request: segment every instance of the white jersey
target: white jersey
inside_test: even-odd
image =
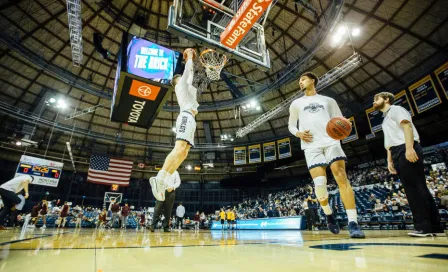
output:
[[[172,174],[172,178],[167,180],[166,188],[173,188],[174,190],[176,189],[180,186],[181,182],[180,176],[177,170]]]
[[[288,125],[289,130],[295,137],[298,131],[302,132],[309,130],[313,137],[313,142],[307,143],[301,140],[301,146],[302,150],[312,148],[320,148],[338,144],[340,145],[340,141],[330,138],[326,131],[326,127],[331,118],[336,117],[341,117],[343,116],[335,100],[329,97],[328,97],[317,94],[316,95],[308,96],[305,95],[293,101],[290,106],[290,113]],[[299,128],[297,128],[297,123],[300,117]]]
[[[197,111],[199,105],[197,101],[197,89],[192,85],[194,76],[194,71],[193,62],[190,58],[186,63],[184,72],[179,82],[175,87],[175,91],[178,103],[180,107],[180,111],[191,110]]]
[[[1,185],[0,188],[17,193],[21,191],[24,187],[25,183],[24,185],[23,181],[28,180],[32,181],[31,180],[31,177],[27,175],[21,175],[19,176],[14,178]]]

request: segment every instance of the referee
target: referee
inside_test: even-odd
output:
[[[403,185],[413,216],[414,225],[415,231],[407,234],[410,236],[416,237],[439,236],[445,236],[443,229],[440,224],[440,217],[433,198],[426,185],[423,160],[423,153],[418,132],[412,122],[411,116],[407,110],[400,106],[393,105],[395,97],[392,93],[386,92],[382,92],[375,95],[373,105],[375,109],[383,112],[384,119],[382,124],[382,128],[384,133],[384,145],[387,151],[388,168],[391,174],[398,174]]]

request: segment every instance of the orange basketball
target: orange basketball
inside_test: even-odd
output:
[[[342,140],[349,136],[351,132],[352,128],[350,122],[345,119],[341,117],[333,117],[328,123],[326,127],[327,134],[332,138],[336,140]]]
[[[197,56],[196,50],[195,50],[191,48],[188,48],[184,50],[183,55],[183,59],[186,60],[187,60],[188,54],[187,56],[187,52],[191,50],[192,52],[193,50],[193,61],[196,60]]]

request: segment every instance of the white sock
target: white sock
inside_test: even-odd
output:
[[[349,222],[353,222],[358,223],[357,218],[357,213],[356,209],[347,209],[346,212],[348,219]]]
[[[322,204],[321,206],[323,210],[326,215],[330,215],[332,214],[332,210],[330,206],[331,205],[326,204],[328,205],[323,206]]]
[[[157,175],[157,179],[164,182],[165,183],[166,183],[165,181],[166,179],[171,177],[171,174],[168,172],[162,169],[162,170],[159,171]]]

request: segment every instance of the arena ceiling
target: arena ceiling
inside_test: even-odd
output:
[[[19,149],[23,151],[24,147],[17,147],[12,143],[24,135],[24,123],[34,127],[33,121],[40,121],[32,135],[32,140],[40,143],[38,150],[29,147],[32,152],[41,153],[48,148],[48,154],[53,157],[65,156],[66,141],[71,141],[75,160],[87,162],[91,153],[97,151],[122,156],[149,163],[162,162],[168,147],[172,146],[175,139],[172,130],[178,113],[161,111],[150,129],[145,129],[110,121],[110,99],[92,95],[48,71],[45,65],[55,65],[103,90],[113,89],[119,45],[123,31],[128,31],[139,14],[145,14],[144,27],[151,40],[179,51],[191,45],[166,32],[168,9],[173,1],[159,0],[92,0],[82,1],[83,62],[80,67],[73,67],[67,19],[66,0],[13,0],[0,2],[0,23],[2,38],[0,45],[0,100],[14,108],[18,114],[2,114],[0,118],[1,136],[6,153]],[[448,25],[448,0],[346,0],[337,27],[341,25],[362,30],[361,34],[334,47],[331,37],[337,33],[332,33],[316,53],[307,68],[320,76],[347,58],[355,51],[361,55],[363,63],[347,76],[341,79],[326,90],[329,95],[333,95],[348,112],[356,105],[356,109],[362,110],[369,104],[371,95],[379,90],[397,91],[404,88],[448,59],[447,49]],[[248,79],[255,85],[275,80],[279,73],[303,53],[305,48],[313,41],[311,37],[318,21],[325,20],[321,14],[332,0],[285,0],[277,2],[268,15],[265,31],[266,42],[271,58],[271,70],[263,72],[245,63],[231,61],[225,69],[233,75]],[[235,134],[238,128],[247,124],[297,91],[299,86],[296,81],[269,92],[259,99],[262,111],[242,113],[241,120],[235,117],[234,107],[200,112],[197,117],[198,127],[196,134],[197,143],[219,151],[220,134]],[[229,146],[257,142],[289,136],[287,126],[288,112],[284,113],[265,123],[246,137],[223,144]],[[46,94],[65,97],[68,107],[57,116],[57,111],[48,107],[42,109],[41,120],[27,120],[25,113],[35,112],[39,103]],[[211,84],[199,97],[199,103],[217,103],[235,98],[223,81]],[[104,34],[103,46],[112,54],[106,60],[94,48],[93,33]],[[96,107],[94,111],[66,121],[66,116],[78,110]],[[202,121],[210,121],[212,143],[207,143]],[[51,130],[56,119],[56,128],[62,124],[84,132],[71,135],[71,130]],[[225,163],[232,163],[231,151],[216,154]],[[311,4],[317,12],[316,17],[302,6],[302,1]],[[188,159],[194,162],[203,158],[201,152],[193,152]],[[45,62],[39,66],[30,59],[30,51]],[[136,144],[141,142],[160,143],[159,147]],[[172,93],[167,105],[176,105],[176,98]],[[244,95],[250,94],[251,88],[240,88]],[[194,0],[190,0],[191,6],[197,5]],[[13,41],[18,46],[10,46]]]

